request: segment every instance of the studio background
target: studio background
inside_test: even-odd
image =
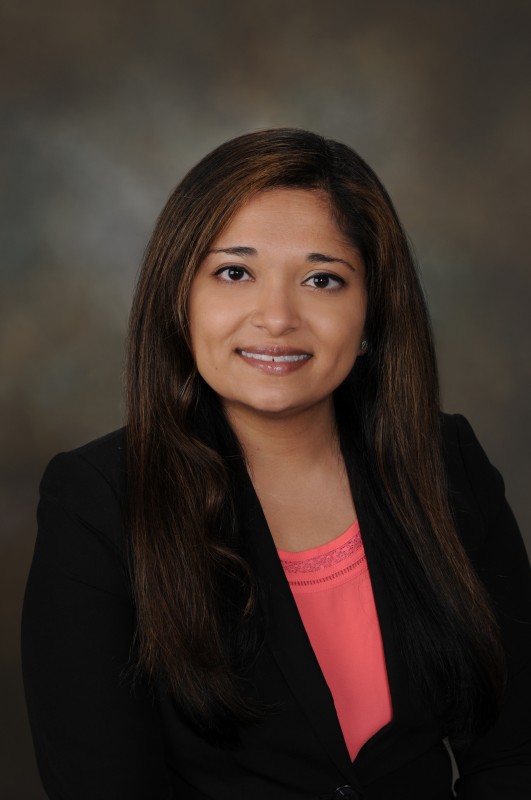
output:
[[[530,297],[530,160],[531,5],[525,1],[479,2],[312,0],[197,0],[190,2],[103,0],[65,2],[0,0],[1,174],[0,398],[1,406],[1,696],[0,796],[9,800],[42,800],[24,707],[19,664],[20,606],[35,537],[35,511],[39,478],[50,456],[121,426],[124,336],[135,277],[150,230],[169,193],[185,171],[214,146],[240,133],[280,125],[307,128],[350,144],[371,164],[387,187],[413,243],[432,314],[439,356],[444,408],[467,415],[492,460],[504,473],[509,497],[530,547],[531,426]]]

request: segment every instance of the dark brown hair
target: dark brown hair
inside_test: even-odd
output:
[[[234,651],[226,631],[258,629],[255,581],[239,551],[226,458],[198,429],[196,417],[207,414],[227,426],[216,400],[196,371],[189,343],[187,308],[191,282],[210,245],[238,209],[255,193],[279,186],[326,192],[340,228],[360,250],[366,265],[368,305],[365,333],[369,343],[368,351],[336,394],[338,424],[346,458],[356,465],[357,474],[389,534],[381,550],[396,611],[395,621],[410,669],[457,734],[483,727],[495,712],[501,681],[501,661],[497,628],[485,594],[461,546],[449,508],[441,441],[437,373],[428,315],[407,240],[386,191],[368,165],[347,146],[302,130],[275,129],[245,135],[221,145],[191,170],[173,192],[159,218],[145,255],[131,314],[128,365],[128,438],[129,522],[133,580],[138,617],[137,664],[143,673],[163,680],[187,715],[205,732],[214,731],[221,717],[243,721],[253,717],[253,708],[239,686]],[[220,587],[229,575],[239,587],[238,602],[223,610]],[[257,636],[248,635],[242,650],[256,648]]]

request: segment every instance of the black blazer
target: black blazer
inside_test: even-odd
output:
[[[57,456],[48,466],[41,485],[38,537],[26,594],[23,618],[23,668],[28,707],[39,768],[49,797],[58,800],[320,800],[345,797],[369,800],[447,800],[453,796],[451,765],[440,724],[427,711],[400,658],[391,617],[385,579],[371,547],[379,529],[353,487],[382,633],[393,707],[393,720],[364,745],[353,764],[350,760],[329,691],[303,627],[260,506],[249,480],[242,486],[241,518],[251,561],[267,599],[269,626],[250,684],[259,697],[274,708],[264,721],[242,732],[242,745],[232,749],[211,746],[188,728],[161,685],[152,691],[132,685],[126,670],[134,638],[135,614],[123,551],[124,431],[118,431],[72,452]],[[443,419],[451,500],[464,546],[495,604],[509,660],[510,675],[504,710],[494,730],[468,748],[454,751],[461,775],[455,789],[460,800],[522,800],[531,798],[531,575],[525,550],[513,517],[505,501],[502,478],[489,463],[466,420],[458,416]]]

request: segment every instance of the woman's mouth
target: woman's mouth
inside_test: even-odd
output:
[[[287,375],[303,366],[311,359],[312,354],[297,350],[278,347],[256,347],[258,348],[246,349],[242,348],[236,350],[237,354],[249,365],[262,371],[267,374],[283,376],[281,375]]]

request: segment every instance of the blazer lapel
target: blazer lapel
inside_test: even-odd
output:
[[[351,761],[340,727],[332,697],[310,643],[282,567],[262,509],[246,470],[242,468],[240,479],[241,517],[245,552],[259,580],[266,604],[266,642],[290,689],[333,763],[345,776],[347,782],[352,782]]]
[[[412,686],[401,651],[394,623],[394,612],[386,583],[385,571],[382,566],[376,547],[377,538],[382,536],[381,523],[370,503],[360,490],[363,483],[357,478],[355,469],[349,469],[351,490],[359,521],[382,639],[392,705],[392,720],[375,734],[362,746],[354,762],[360,778],[368,782],[401,765],[402,754],[400,748],[396,747],[397,738],[404,734],[410,727],[424,718],[425,711],[419,694]]]

